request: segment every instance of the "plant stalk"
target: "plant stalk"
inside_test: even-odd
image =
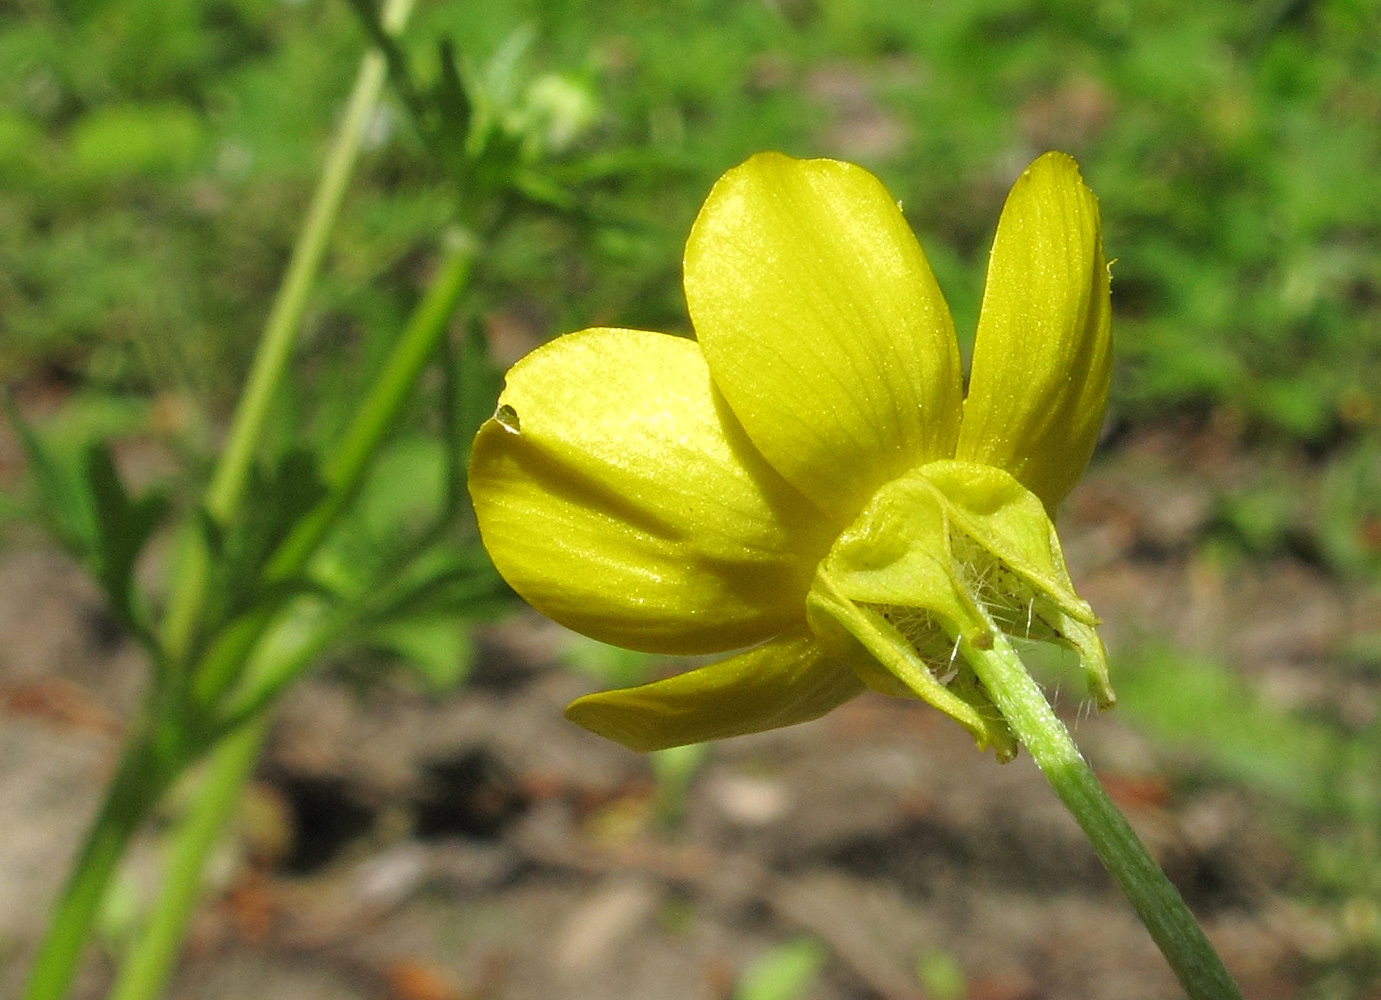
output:
[[[446,331],[448,320],[468,282],[478,247],[473,240],[460,240],[451,246],[423,300],[418,306],[350,428],[333,451],[324,470],[331,493],[300,523],[271,563],[269,573],[287,577],[300,572],[358,488],[377,449],[407,403],[415,383]],[[118,978],[112,1000],[147,1000],[160,994],[175,963],[188,920],[200,895],[202,870],[252,770],[265,734],[271,696],[256,700],[256,713],[232,730],[214,751],[210,767],[177,839],[151,919],[129,954]],[[211,648],[196,674],[196,690],[202,703],[213,704],[238,680],[240,668],[273,618],[267,614],[245,622],[245,627],[224,637],[224,643]],[[329,633],[276,674],[273,695],[285,689],[294,670],[300,672],[330,639]]]
[[[297,339],[310,292],[347,189],[370,117],[377,103],[387,72],[384,55],[372,47],[362,58],[342,123],[329,151],[302,230],[274,300],[247,379],[204,500],[207,513],[220,524],[227,524],[237,513],[274,396],[283,379]],[[199,537],[187,543],[163,627],[163,641],[173,662],[184,659],[199,621],[207,584],[209,554]],[[402,29],[415,0],[387,0],[381,21],[389,32]]]
[[[1089,838],[1100,859],[1113,876],[1167,960],[1191,1000],[1242,1000],[1241,994],[1181,896],[1153,859],[1108,795],[1006,637],[991,621],[987,623],[994,639],[992,649],[980,650],[964,640],[962,652],[1007,722]]]
[[[413,386],[445,335],[449,319],[469,280],[480,245],[479,238],[464,230],[452,238],[437,273],[351,423],[325,463],[322,474],[329,491],[327,497],[299,521],[272,559],[265,574],[270,580],[289,578],[299,572],[361,485],[371,459],[408,402]]]
[[[157,901],[138,937],[125,956],[108,1000],[147,1000],[162,995],[179,954],[186,926],[202,893],[204,866],[241,798],[269,728],[269,713],[261,713],[259,717],[233,732],[217,746],[197,786],[188,811],[176,831]]]
[[[161,765],[150,731],[142,730],[129,738],[118,769],[107,789],[105,798],[52,914],[42,946],[32,966],[24,997],[28,1000],[63,1000],[79,965],[94,920],[112,878],[128,844],[158,800],[170,780],[169,769]]]
[[[247,381],[205,498],[207,513],[223,524],[237,513],[274,395],[290,361],[310,291],[357,159],[364,133],[386,77],[385,59],[373,49],[363,56],[342,124],[331,148],[291,260],[274,301]],[[175,769],[163,766],[153,731],[132,737],[55,910],[26,987],[26,1000],[59,1000],[66,996],[106,889],[129,842],[174,776]],[[159,919],[136,949],[130,975],[143,978],[157,971],[163,949],[175,949],[195,899],[204,857],[242,785],[232,780],[231,771],[251,768],[262,737],[258,721],[229,737],[217,753],[211,772],[218,776],[184,835],[167,885],[172,895],[159,902]],[[200,620],[208,583],[209,552],[193,530],[185,547],[160,637],[170,662],[184,662]],[[387,0],[382,19],[387,31],[400,31],[415,0]],[[179,875],[196,870],[191,885],[180,883]]]

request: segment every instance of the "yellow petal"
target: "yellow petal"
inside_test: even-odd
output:
[[[878,486],[920,462],[952,455],[961,405],[961,376],[952,320],[923,253],[897,205],[878,180],[860,167],[831,160],[800,161],[770,152],[755,156],[716,183],[692,228],[685,254],[685,287],[691,318],[715,381],[756,446],[782,475],[841,524],[851,520]]]
[[[1081,180],[1076,162],[1062,153],[1047,153],[1029,166],[1010,191],[994,240],[974,350],[970,382],[956,458],[1002,467],[1038,496],[1051,515],[1076,483],[1091,456],[1103,418],[1111,372],[1109,278],[1101,244],[1097,199]]]
[[[804,617],[804,600],[814,565],[829,543],[812,524],[819,513],[758,456],[713,388],[701,352],[695,342],[654,333],[601,329],[564,336],[534,352],[510,370],[497,414],[477,434],[469,472],[470,489],[482,538],[502,576],[534,607],[567,626],[605,642],[651,652],[684,653],[722,652],[761,641]]]
[[[574,701],[566,710],[567,719],[636,751],[647,751],[768,730],[814,719],[861,693],[865,687],[837,652],[828,649],[802,627],[723,661],[642,686],[593,694]]]

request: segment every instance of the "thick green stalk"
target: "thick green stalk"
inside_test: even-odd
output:
[[[328,488],[327,496],[298,522],[270,562],[265,573],[270,580],[284,580],[299,574],[362,483],[372,458],[408,402],[415,383],[446,334],[449,318],[467,285],[480,244],[467,231],[452,239],[422,302],[416,308],[352,422],[328,458],[322,473]],[[211,705],[238,680],[243,664],[272,618],[268,612],[247,616],[208,649],[193,673],[192,692],[198,704]]]
[[[1018,738],[1091,841],[1096,852],[1128,898],[1192,1000],[1242,1000],[1240,992],[1179,893],[1151,857],[1104,789],[1008,640],[990,621],[993,647],[984,651],[965,641],[962,652]]]
[[[130,739],[117,772],[108,787],[102,805],[51,916],[45,939],[33,964],[24,996],[28,1000],[60,1000],[65,997],[84,951],[90,930],[110,881],[129,842],[163,792],[169,777],[165,768],[161,767],[152,741],[144,730]]]
[[[386,77],[387,68],[384,55],[375,48],[364,54],[340,129],[330,151],[311,204],[303,230],[272,308],[245,388],[236,411],[226,444],[205,497],[208,510],[217,519],[227,519],[238,505],[272,400],[290,359],[313,280],[321,264],[328,239],[354,168],[362,139]],[[382,17],[386,30],[397,31],[406,20],[414,0],[389,0]]]
[[[138,939],[125,957],[108,1000],[149,1000],[162,994],[178,957],[186,927],[203,889],[203,868],[236,807],[256,761],[268,730],[269,713],[263,713],[254,721],[238,729],[219,744],[199,782],[187,813],[178,828],[164,872],[160,894]]]
[[[205,497],[206,511],[219,523],[229,522],[237,512],[274,395],[280,385],[294,349],[311,289],[354,168],[367,125],[388,72],[383,54],[373,48],[363,56],[341,126],[333,142],[285,275],[276,295],[247,380]],[[174,662],[185,656],[200,617],[207,582],[209,554],[199,540],[187,544],[164,625],[164,642]],[[381,19],[387,31],[401,30],[415,0],[388,0]]]

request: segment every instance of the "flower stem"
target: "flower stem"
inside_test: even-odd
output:
[[[467,231],[455,232],[423,300],[414,311],[393,350],[340,441],[333,448],[322,471],[329,495],[295,525],[291,534],[274,555],[266,572],[270,579],[281,579],[299,572],[362,483],[373,456],[411,397],[414,385],[446,333],[450,316],[467,286],[481,244],[479,238]]]
[[[177,834],[158,901],[148,923],[120,970],[111,1000],[143,1000],[160,994],[173,967],[185,930],[199,896],[203,868],[248,779],[265,736],[271,702],[336,633],[331,630],[274,671],[272,688],[254,702],[253,712],[234,712],[237,724],[217,746],[189,814]],[[272,571],[286,576],[300,571],[356,490],[382,440],[409,399],[414,384],[446,331],[448,319],[467,284],[478,246],[471,241],[451,246],[434,281],[413,315],[353,423],[328,460],[326,471],[330,493],[298,526],[275,558]],[[214,703],[233,683],[272,616],[264,615],[247,619],[245,628],[211,651],[197,672],[198,692],[207,703]]]
[[[160,893],[146,923],[124,959],[108,1000],[148,1000],[161,995],[178,956],[186,927],[203,889],[202,877],[207,858],[216,846],[250,776],[268,729],[269,713],[264,713],[223,740],[216,748],[198,784],[190,808],[174,834],[172,851],[164,871]]]
[[[1192,1000],[1241,1000],[1241,993],[1175,887],[1156,864],[1098,780],[1006,637],[989,621],[994,640],[991,650],[982,650],[965,641],[962,652],[1016,735],[1089,838],[1098,856],[1116,880]]]
[[[226,518],[239,501],[272,398],[290,358],[313,279],[321,264],[328,238],[341,205],[368,122],[388,72],[383,53],[371,47],[362,60],[339,133],[329,153],[301,235],[273,305],[245,390],[238,405],[228,440],[206,495],[208,510],[218,518]],[[397,31],[408,16],[414,0],[389,0],[382,17],[386,28]]]
[[[59,1000],[66,995],[83,953],[94,920],[111,879],[128,844],[166,787],[167,773],[160,765],[153,739],[146,732],[130,737],[118,770],[107,789],[106,796],[52,914],[44,941],[31,969],[25,995],[26,1000]]]
[[[307,305],[308,297],[351,177],[364,135],[388,71],[383,54],[372,47],[363,56],[341,125],[329,151],[302,230],[274,300],[243,391],[205,497],[206,510],[218,523],[228,523],[237,512],[273,399],[289,363]],[[164,643],[174,662],[185,656],[201,615],[207,583],[209,554],[198,540],[187,544],[163,628]],[[388,0],[381,19],[386,29],[398,32],[406,21],[415,0]]]

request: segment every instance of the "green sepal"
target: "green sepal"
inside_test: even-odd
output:
[[[1074,651],[1079,659],[1084,671],[1089,694],[1096,702],[1100,710],[1106,710],[1115,706],[1117,697],[1110,683],[1106,653],[1102,640],[1095,628],[1066,616],[1059,625],[1059,635],[1052,641]]]
[[[963,656],[963,647],[991,648],[994,628],[1017,637],[1058,643],[1078,653],[1092,693],[1102,708],[1114,703],[1095,615],[1073,589],[1053,527],[1040,500],[1002,469],[945,459],[921,467],[881,487],[823,560],[808,601],[811,625],[819,632],[842,627],[868,650],[876,664],[856,670],[867,685],[886,694],[906,693],[925,700],[967,728],[981,748],[992,745],[1001,760],[1014,752],[1015,740]]]
[[[951,717],[971,733],[980,751],[992,747],[1000,760],[1010,760],[1016,753],[1016,740],[979,683],[946,685],[932,668],[931,662],[916,646],[945,640],[944,632],[937,627],[932,635],[918,636],[902,632],[885,613],[869,603],[860,603],[845,596],[822,568],[807,598],[807,615],[812,629],[817,635],[830,637],[839,646],[845,636],[862,646],[867,655],[850,657],[849,664],[859,679],[870,688],[888,696],[920,698]]]
[[[1099,623],[1090,606],[1078,596],[1069,577],[1055,528],[1038,497],[1025,488],[1011,474],[992,466],[955,460],[945,460],[926,464],[916,474],[938,492],[949,524],[997,558],[1002,566],[1027,581],[1037,594],[1053,602],[1066,615],[1091,627]]]

